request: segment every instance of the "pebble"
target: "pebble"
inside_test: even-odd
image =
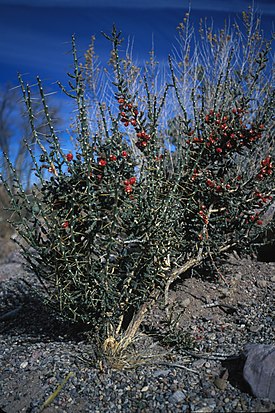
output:
[[[186,307],[190,306],[191,302],[190,298],[186,298],[181,301],[181,306],[185,308],[188,308]]]
[[[177,403],[182,402],[184,401],[186,397],[185,393],[181,392],[183,391],[178,390],[176,391],[170,396],[169,401],[173,403]]]
[[[21,369],[25,369],[28,365],[28,363],[29,362],[25,361],[21,363],[20,366]]]
[[[266,288],[267,286],[267,281],[265,280],[259,279],[261,280],[257,280],[256,283],[257,287],[262,288]]]

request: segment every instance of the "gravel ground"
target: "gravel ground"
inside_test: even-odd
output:
[[[74,326],[55,318],[22,280],[35,284],[33,277],[23,270],[19,254],[11,254],[0,266],[0,411],[10,413],[28,412],[33,413],[41,412],[43,404],[71,372],[71,376],[58,395],[43,411],[47,413],[60,412],[75,413],[82,412],[218,412],[275,412],[275,403],[253,397],[242,377],[243,358],[242,351],[245,343],[256,343],[275,344],[275,311],[274,300],[275,278],[275,263],[264,263],[232,256],[220,267],[225,281],[202,280],[196,275],[175,284],[169,294],[169,318],[163,305],[155,306],[142,325],[140,339],[131,352],[154,354],[154,358],[135,368],[118,370],[104,363],[99,369],[92,340]]]

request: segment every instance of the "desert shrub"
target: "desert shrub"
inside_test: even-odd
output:
[[[191,268],[202,264],[211,265],[217,275],[216,260],[227,252],[237,249],[244,250],[271,224],[265,217],[274,196],[272,159],[273,141],[272,130],[274,120],[271,115],[274,108],[273,89],[265,77],[269,72],[266,66],[271,44],[264,42],[256,54],[241,55],[234,41],[226,36],[218,41],[213,35],[209,46],[213,60],[205,62],[203,49],[187,56],[188,44],[182,48],[184,68],[176,56],[169,58],[170,78],[159,87],[150,82],[148,70],[133,70],[133,64],[120,57],[121,35],[114,27],[111,35],[105,37],[112,43],[113,93],[114,103],[109,106],[96,98],[97,87],[92,88],[96,118],[89,118],[87,87],[92,78],[88,67],[79,63],[74,38],[73,42],[74,72],[70,74],[70,90],[60,85],[64,93],[76,103],[78,113],[75,126],[76,144],[72,152],[64,152],[52,124],[43,88],[39,77],[38,85],[48,126],[47,145],[43,145],[37,132],[32,107],[31,88],[20,79],[24,99],[28,110],[30,124],[40,152],[39,156],[27,145],[38,181],[32,192],[32,200],[26,193],[10,161],[5,157],[13,175],[14,191],[2,180],[11,197],[12,207],[22,220],[12,223],[27,245],[21,245],[29,265],[45,286],[51,303],[69,318],[91,325],[102,339],[114,337],[122,330],[134,325],[144,313],[150,300],[157,298],[160,292],[167,292],[171,282]],[[129,82],[128,70],[140,77],[137,83]],[[32,215],[27,220],[21,212],[23,207]],[[250,63],[249,68],[241,63],[247,58]],[[185,21],[180,36],[187,26]],[[215,70],[209,71],[212,64]]]

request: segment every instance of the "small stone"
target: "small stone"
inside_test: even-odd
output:
[[[265,280],[257,280],[256,282],[256,286],[260,288],[266,288],[267,284],[267,281]]]
[[[141,390],[141,392],[147,392],[149,390],[149,386],[144,386]]]
[[[187,308],[191,303],[191,302],[190,298],[186,298],[181,301],[181,305],[182,307]]]
[[[28,362],[26,360],[24,363],[23,361],[20,365],[20,368],[24,369],[28,366]]]
[[[169,370],[158,370],[153,373],[153,376],[156,377],[162,376],[165,377],[169,374],[171,370],[167,369]]]
[[[228,288],[220,288],[220,290],[219,290],[221,294],[221,298],[224,298],[229,296],[230,292],[229,292]]]
[[[215,386],[219,389],[221,390],[225,390],[227,386],[227,381],[219,377],[216,377],[214,381]]]
[[[260,331],[261,330],[263,326],[261,325],[252,325],[249,329],[250,332],[252,332],[256,333]]]
[[[203,367],[206,361],[203,359],[199,359],[195,361],[192,363],[192,366],[199,369]]]
[[[186,397],[184,393],[182,391],[178,390],[174,392],[169,398],[169,402],[174,403],[178,403],[184,401]]]

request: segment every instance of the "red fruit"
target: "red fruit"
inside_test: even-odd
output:
[[[119,98],[118,101],[118,103],[122,104],[125,103],[125,99],[123,98]]]
[[[222,153],[223,152],[222,148],[218,147],[217,149],[216,147],[216,152],[218,153]]]
[[[117,160],[117,156],[115,155],[110,155],[110,160],[112,161],[116,161]]]
[[[221,185],[217,185],[216,188],[216,192],[221,192],[222,190],[222,189]]]
[[[133,185],[136,183],[136,177],[131,177],[129,181],[130,184]]]
[[[271,157],[269,156],[267,157],[261,162],[262,166],[266,166],[270,164],[271,160]]]
[[[103,175],[99,174],[98,173],[97,178],[100,182],[102,178],[102,176]]]
[[[68,228],[69,227],[69,223],[70,222],[66,221],[62,223],[62,227],[64,228]]]
[[[142,147],[146,147],[147,146],[147,142],[146,141],[142,141],[141,144]]]
[[[131,123],[133,126],[136,126],[137,122],[134,118],[133,120],[132,118]]]
[[[210,119],[210,117],[211,116],[207,115],[205,117],[205,122],[208,123]]]
[[[129,125],[129,121],[126,121],[124,124],[125,127],[128,127]]]
[[[66,156],[67,161],[69,161],[69,162],[73,160],[73,154],[72,153],[68,153]]]
[[[215,183],[209,179],[207,179],[206,182],[207,186],[212,188],[213,187],[215,186]]]
[[[229,190],[231,186],[229,185],[231,184],[226,184],[226,189],[228,189]]]
[[[126,158],[128,155],[128,153],[126,151],[122,151],[121,154],[122,157]]]
[[[136,108],[133,112],[136,116],[137,116],[139,112],[138,111]]]
[[[241,175],[239,175],[235,178],[239,181],[242,179]]]
[[[101,166],[103,167],[106,166],[107,162],[105,159],[104,159],[100,159],[98,163],[100,167]]]
[[[130,102],[127,106],[129,110],[131,110],[133,106]]]
[[[132,191],[133,190],[131,185],[126,185],[124,189],[125,192],[127,193],[131,193]]]
[[[124,183],[124,185],[128,186],[129,184],[130,186],[130,181],[129,180],[125,180]]]
[[[261,220],[257,220],[256,224],[257,222],[257,225],[262,225],[263,223],[263,221]]]
[[[121,117],[126,117],[126,113],[124,112],[122,112],[120,113]]]

